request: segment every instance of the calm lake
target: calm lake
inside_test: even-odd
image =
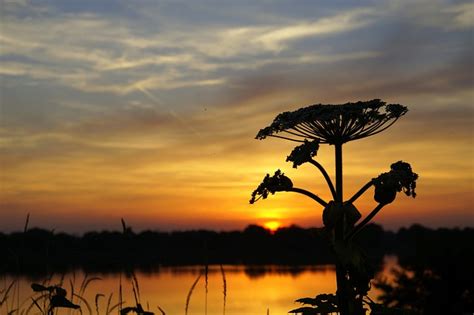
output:
[[[226,287],[225,314],[231,315],[287,314],[289,310],[299,307],[293,300],[303,297],[312,297],[320,293],[333,293],[336,289],[335,270],[333,266],[288,267],[280,266],[260,266],[256,267],[225,265],[224,270]],[[185,314],[185,306],[189,291],[196,279],[201,275],[189,300],[188,314],[207,314],[212,315],[223,314],[224,304],[224,281],[220,266],[209,266],[206,298],[206,283],[203,268],[199,266],[179,267],[162,267],[155,273],[135,272],[138,281],[141,304],[156,314],[161,314],[158,305],[168,314]],[[72,282],[74,286],[74,292],[78,293],[84,278],[98,277],[102,279],[90,281],[83,296],[90,305],[91,312],[83,302],[81,308],[83,314],[97,314],[95,302],[97,294],[104,294],[98,300],[100,314],[105,314],[108,297],[112,294],[111,305],[118,303],[120,282],[122,286],[122,295],[126,306],[134,306],[134,298],[131,279],[122,274],[92,274],[86,275],[79,271],[62,275],[54,275],[49,284],[59,284],[61,280],[70,297]],[[0,309],[0,314],[4,314],[20,305],[20,309],[26,312],[32,303],[33,292],[30,286],[32,282],[42,283],[45,279],[32,279],[25,277],[1,276],[0,292],[4,291],[14,279],[18,280],[10,292],[8,300]],[[379,276],[389,276],[389,270],[396,265],[396,257],[385,257],[385,265]],[[62,308],[57,314],[80,314],[80,312]],[[39,310],[35,306],[30,309],[29,314],[39,314]],[[372,289],[370,295],[374,300],[379,293]],[[117,309],[112,314],[118,314]],[[78,303],[77,299],[73,302]]]

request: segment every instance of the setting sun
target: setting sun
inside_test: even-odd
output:
[[[264,227],[272,232],[274,232],[281,227],[281,222],[277,221],[269,221],[264,223]]]

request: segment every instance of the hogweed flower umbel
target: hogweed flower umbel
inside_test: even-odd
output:
[[[403,191],[408,196],[416,197],[415,187],[416,189],[416,180],[418,179],[418,175],[412,171],[410,164],[402,161],[397,162],[392,164],[390,172],[383,173],[373,180],[375,188],[374,198],[378,203],[385,204],[391,203],[395,199],[396,193]]]
[[[284,112],[278,115],[269,126],[260,130],[255,139],[264,139],[267,137],[276,137],[298,142],[303,142],[307,139],[316,140],[323,144],[341,144],[350,141],[367,137],[379,133],[391,126],[395,121],[406,113],[407,109],[405,106],[397,104],[388,104],[378,99],[367,101],[362,101],[337,105],[331,105],[317,104],[302,108],[292,112]],[[283,137],[280,133],[284,133]]]
[[[310,142],[305,139],[303,144],[294,148],[294,149],[287,158],[286,161],[290,161],[293,162],[293,167],[296,168],[304,163],[311,161],[314,156],[316,156],[317,152],[319,148],[319,140],[314,140]]]
[[[268,173],[264,178],[261,184],[253,191],[252,196],[250,201],[251,205],[261,198],[266,199],[270,193],[273,194],[278,191],[287,191],[293,187],[293,182],[278,169],[271,178]]]

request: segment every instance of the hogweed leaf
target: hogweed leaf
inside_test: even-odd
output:
[[[34,283],[33,284],[32,282],[31,287],[34,292],[38,292],[47,291],[48,289],[48,288],[40,284]]]
[[[75,304],[70,301],[65,297],[60,295],[55,295],[51,297],[50,306],[52,308],[62,307],[63,308],[79,309],[81,307],[80,306]]]

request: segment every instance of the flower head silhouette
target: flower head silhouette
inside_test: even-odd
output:
[[[418,175],[412,171],[411,165],[403,161],[399,161],[392,164],[390,172],[383,173],[373,180],[373,183],[375,187],[374,200],[382,204],[387,204],[393,202],[397,193],[402,191],[408,196],[416,197],[415,187],[416,189],[416,180],[418,179]]]
[[[311,161],[314,156],[316,156],[317,152],[319,148],[319,140],[314,140],[310,142],[305,139],[303,144],[294,148],[294,149],[287,158],[286,162],[287,161],[293,162],[293,167],[296,168],[304,163]]]
[[[255,139],[264,139],[267,137],[276,137],[298,142],[303,142],[307,139],[316,140],[323,144],[341,144],[350,141],[367,137],[378,133],[390,127],[396,120],[407,112],[407,107],[397,104],[388,104],[378,99],[367,101],[362,101],[337,105],[329,105],[317,104],[302,108],[292,112],[284,112],[278,115],[270,125],[260,130]],[[280,133],[284,133],[283,137]]]
[[[278,169],[272,177],[268,174],[264,178],[261,184],[253,191],[252,196],[250,201],[251,205],[261,198],[266,199],[270,193],[273,194],[278,191],[287,191],[293,187],[293,182]]]

